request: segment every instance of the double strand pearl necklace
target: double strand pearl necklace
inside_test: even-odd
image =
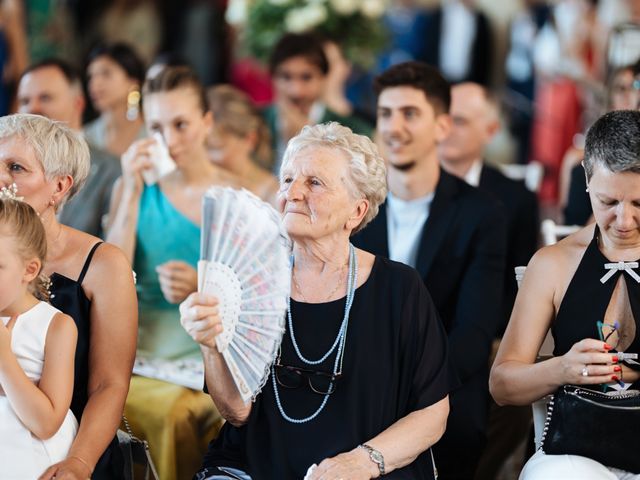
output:
[[[342,370],[342,362],[343,358],[350,311],[354,299],[357,282],[357,258],[355,254],[355,248],[350,243],[349,256],[349,269],[347,279],[347,294],[343,319],[337,336],[333,344],[327,352],[319,360],[310,360],[303,356],[296,341],[293,327],[290,298],[288,300],[288,306],[287,311],[289,331],[292,343],[297,356],[304,363],[311,365],[317,365],[326,360],[337,347],[336,358],[334,362],[333,375]],[[275,376],[275,366],[272,364],[272,381],[276,403],[281,416],[287,421],[291,423],[298,424],[306,423],[316,418],[324,408],[328,400],[330,394],[325,394],[322,403],[314,413],[307,417],[303,418],[293,418],[286,414],[282,405]],[[329,390],[333,389],[333,382],[332,380]]]

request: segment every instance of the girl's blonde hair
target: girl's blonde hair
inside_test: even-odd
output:
[[[49,301],[49,290],[50,280],[42,271],[47,252],[47,245],[45,229],[36,211],[25,202],[12,199],[0,199],[0,234],[15,238],[19,255],[25,260],[35,257],[41,260],[41,268],[38,276],[31,282],[30,291],[38,300]]]

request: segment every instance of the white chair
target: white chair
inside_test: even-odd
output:
[[[545,246],[551,245],[557,243],[561,239],[574,233],[581,229],[583,227],[576,225],[559,225],[550,219],[545,219],[541,225],[541,231],[543,238],[543,242]]]
[[[544,167],[540,162],[532,161],[525,165],[519,164],[508,164],[500,165],[500,168],[503,174],[512,179],[524,181],[526,187],[532,192],[537,193],[540,188],[544,174]]]
[[[546,418],[548,405],[552,395],[548,395],[532,403],[532,411],[534,431],[534,442],[536,450],[539,448]],[[537,361],[548,359],[553,355],[554,341],[550,331],[549,330],[538,353]],[[526,266],[517,266],[515,269],[515,275],[518,286],[520,288],[526,270]]]

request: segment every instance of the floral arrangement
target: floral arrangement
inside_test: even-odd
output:
[[[338,43],[349,60],[365,67],[369,66],[374,62],[376,54],[384,47],[387,38],[385,28],[381,20],[387,6],[387,0],[230,0],[226,17],[228,22],[241,30],[241,41],[250,54],[259,60],[266,61],[274,45],[284,33],[316,32]]]

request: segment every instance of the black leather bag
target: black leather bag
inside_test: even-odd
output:
[[[640,390],[630,390],[619,392],[604,393],[572,385],[565,385],[556,392],[549,404],[540,447],[545,454],[567,454],[584,456],[597,461],[607,466],[622,469],[636,474],[640,473],[640,457],[637,453],[637,447],[640,443]]]
[[[134,466],[138,465],[144,468],[144,479],[149,480],[150,476],[155,480],[159,480],[159,477],[151,457],[148,443],[134,436],[127,420],[123,415],[123,421],[126,431],[119,429],[117,433],[118,444],[124,461],[123,480],[135,480],[134,470]]]

